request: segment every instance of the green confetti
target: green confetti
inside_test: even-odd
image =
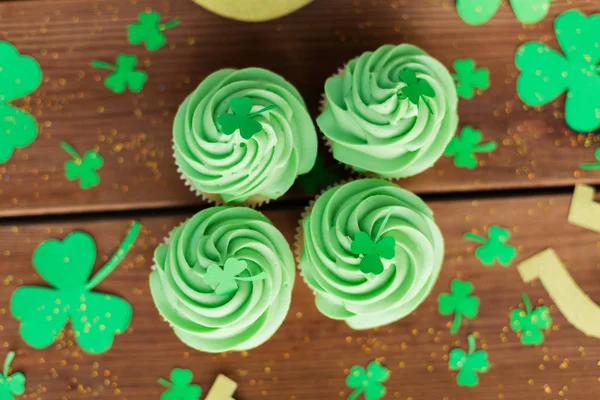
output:
[[[444,156],[454,156],[454,165],[457,167],[463,167],[469,169],[473,169],[477,167],[478,163],[475,153],[485,153],[494,151],[497,147],[496,142],[492,141],[484,144],[479,144],[482,139],[482,133],[479,131],[469,126],[465,126],[460,133],[460,136],[454,136],[444,151]]]
[[[136,45],[144,42],[147,50],[152,51],[157,50],[165,45],[167,41],[166,37],[163,33],[164,31],[175,27],[180,24],[180,20],[176,19],[166,23],[162,24],[160,22],[161,17],[159,12],[153,11],[149,12],[145,11],[139,14],[139,22],[128,25],[128,39],[130,43]]]
[[[481,261],[484,266],[491,266],[496,261],[503,266],[508,266],[517,255],[517,249],[513,246],[505,243],[510,239],[510,232],[508,229],[493,225],[488,230],[489,240],[483,237],[469,232],[464,235],[464,239],[475,241],[483,244],[477,248],[474,255]]]
[[[399,79],[407,85],[402,87],[400,91],[401,95],[409,99],[410,102],[418,106],[421,98],[431,114],[434,114],[429,103],[425,98],[435,98],[435,92],[427,80],[423,79],[418,79],[415,72],[411,69],[404,69],[399,72]]]
[[[84,157],[81,157],[73,147],[67,143],[63,142],[61,146],[66,152],[70,154],[73,159],[65,162],[65,176],[70,181],[80,179],[79,183],[81,188],[86,189],[96,186],[100,183],[100,177],[96,170],[100,169],[103,165],[103,159],[97,151],[91,150],[86,153]]]
[[[353,366],[348,375],[346,381],[347,386],[355,390],[349,395],[348,400],[354,400],[363,392],[366,400],[377,400],[385,396],[386,390],[382,383],[388,380],[389,376],[389,370],[384,367],[376,361],[373,361],[368,364],[366,372],[361,366]]]
[[[335,172],[340,166],[329,167],[331,168],[326,167],[324,157],[317,155],[314,166],[309,173],[299,177],[299,182],[306,194],[315,194],[320,190],[332,185],[339,181],[340,179]]]
[[[456,60],[453,65],[455,70],[458,73],[451,75],[455,82],[458,95],[466,99],[472,99],[475,94],[475,89],[486,90],[490,87],[489,69],[485,68],[476,69],[476,64],[474,60],[469,58]]]
[[[356,234],[351,244],[351,253],[362,257],[359,264],[359,268],[364,274],[371,273],[378,275],[384,271],[384,267],[381,258],[392,260],[395,256],[395,240],[392,236],[387,236],[380,239],[380,236],[392,212],[388,212],[384,219],[374,240],[373,241],[368,233],[361,231]]]
[[[252,118],[277,107],[274,104],[263,108],[255,112],[251,113],[253,105],[251,99],[247,97],[243,97],[241,98],[232,98],[229,104],[233,114],[226,113],[218,116],[217,121],[220,126],[223,133],[227,135],[233,135],[238,129],[243,139],[249,139],[254,135],[262,131],[262,124]]]
[[[600,148],[599,148],[595,150],[595,157],[598,162],[592,163],[588,163],[580,164],[580,169],[585,170],[593,170],[600,169]]]
[[[457,348],[450,351],[448,363],[449,369],[459,371],[456,378],[457,383],[459,386],[474,387],[479,384],[479,378],[478,373],[486,373],[490,367],[487,351],[483,350],[479,350],[475,351],[475,339],[472,335],[468,335],[468,353],[461,349]]]
[[[192,371],[187,369],[174,368],[171,372],[170,375],[171,382],[163,378],[159,378],[158,383],[168,388],[161,396],[161,400],[197,400],[201,397],[202,389],[200,385],[192,385],[193,375]]]
[[[451,293],[441,293],[438,298],[439,312],[443,315],[449,315],[454,313],[454,320],[450,330],[451,334],[456,334],[460,328],[462,317],[472,319],[476,317],[478,313],[480,303],[480,299],[478,297],[471,295],[473,288],[473,284],[470,282],[462,281],[458,279],[454,279],[451,284]]]
[[[102,61],[96,60],[92,61],[92,66],[96,68],[101,68],[113,71],[105,80],[105,86],[116,93],[123,93],[128,88],[133,92],[137,93],[141,91],[148,78],[147,72],[135,69],[138,60],[136,56],[127,54],[121,54],[117,57],[116,66]]]
[[[8,353],[4,363],[3,372],[0,376],[0,400],[14,400],[16,396],[24,395],[26,378],[23,374],[19,372],[9,375],[9,368],[16,354],[12,351]]]
[[[457,0],[457,11],[462,20],[471,25],[480,25],[486,23],[495,15],[499,8],[502,0]],[[528,24],[539,22],[548,14],[552,0],[511,0],[510,3],[517,18],[521,23]]]
[[[548,307],[544,306],[538,307],[534,310],[527,294],[523,293],[522,296],[526,311],[518,309],[513,310],[510,315],[510,325],[512,330],[516,332],[520,332],[520,339],[522,344],[527,345],[534,345],[543,344],[545,337],[543,330],[551,327],[552,321]]]
[[[265,272],[262,272],[257,275],[244,277],[237,276],[247,269],[248,266],[246,261],[235,258],[230,258],[226,260],[223,270],[216,263],[209,265],[203,281],[208,285],[212,287],[217,295],[227,295],[236,292],[239,288],[236,281],[255,281],[267,278]]]

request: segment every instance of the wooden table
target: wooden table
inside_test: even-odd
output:
[[[248,24],[222,19],[185,0],[22,0],[0,2],[0,39],[12,42],[21,52],[38,58],[45,76],[39,90],[17,103],[35,114],[40,124],[39,138],[0,167],[0,360],[10,349],[18,353],[12,367],[27,374],[27,392],[21,398],[54,400],[91,398],[141,400],[158,399],[163,388],[156,382],[174,367],[190,368],[206,393],[219,372],[239,382],[235,399],[345,399],[350,393],[344,382],[350,368],[377,359],[391,371],[387,397],[411,400],[593,399],[600,390],[600,342],[574,329],[559,312],[540,283],[523,284],[514,263],[509,267],[483,267],[473,254],[474,244],[463,240],[462,233],[498,224],[509,228],[518,251],[518,262],[548,247],[555,248],[577,282],[593,300],[600,302],[600,234],[566,223],[573,186],[578,183],[600,184],[600,172],[579,170],[580,163],[594,161],[595,135],[572,132],[564,123],[563,98],[537,110],[524,106],[515,93],[514,50],[524,41],[541,40],[555,46],[552,21],[560,13],[575,6],[587,13],[600,12],[600,0],[555,0],[549,17],[535,26],[521,26],[506,4],[488,25],[470,28],[456,16],[453,0],[319,0],[288,17],[266,23]],[[450,67],[455,59],[471,57],[491,71],[492,87],[472,100],[460,102],[461,126],[471,125],[499,144],[495,152],[480,156],[480,167],[471,171],[454,167],[451,159],[443,157],[430,171],[398,183],[422,195],[433,208],[448,245],[443,270],[431,296],[416,312],[401,321],[376,330],[352,331],[343,323],[327,319],[316,310],[310,289],[298,278],[288,318],[273,338],[261,347],[249,352],[212,355],[194,351],[179,342],[155,309],[147,286],[153,251],[173,227],[207,205],[190,193],[178,177],[171,154],[171,128],[173,116],[182,99],[208,74],[222,67],[262,66],[282,74],[299,88],[315,117],[325,79],[350,58],[383,44],[405,42],[419,45]],[[84,355],[68,333],[47,350],[33,350],[22,341],[9,308],[11,294],[22,284],[43,284],[30,263],[37,244],[52,237],[62,238],[71,230],[83,230],[95,237],[99,253],[97,267],[115,251],[132,219],[142,221],[143,231],[124,263],[98,288],[125,297],[134,307],[134,319],[128,333],[118,336],[111,351],[97,356]],[[436,298],[456,276],[473,282],[482,303],[479,317],[465,322],[458,336],[448,334],[449,318],[438,315]],[[549,304],[554,322],[543,346],[524,347],[509,326],[509,310],[519,306],[521,292],[527,292],[534,301]],[[454,346],[466,347],[466,334],[474,332],[489,354],[492,366],[476,389],[459,388],[447,365],[447,354]],[[150,78],[142,93],[113,94],[102,85],[104,73],[91,67],[91,59],[113,61],[120,51],[137,55]],[[126,42],[126,27],[145,9],[159,10],[165,19],[180,17],[183,24],[167,32],[169,46],[152,53]],[[100,186],[86,191],[64,178],[64,163],[70,158],[59,146],[64,140],[81,151],[96,148],[105,159]],[[270,203],[263,211],[292,243],[299,215],[310,197],[298,184],[280,201]]]

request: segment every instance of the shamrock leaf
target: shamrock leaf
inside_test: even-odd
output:
[[[161,14],[155,11],[149,12],[143,11],[139,16],[139,21],[140,22],[128,25],[128,39],[130,43],[136,45],[145,42],[146,50],[153,51],[157,50],[166,44],[166,38],[162,31],[170,29],[179,25],[180,21],[176,19],[167,23],[161,24],[160,23]]]
[[[585,170],[593,170],[600,169],[600,148],[599,148],[595,150],[595,157],[597,161],[598,162],[592,163],[588,163],[580,164],[580,169]]]
[[[514,246],[506,244],[510,237],[510,231],[504,228],[494,225],[488,230],[489,239],[480,236],[472,233],[465,233],[464,238],[468,240],[472,240],[482,244],[482,246],[478,247],[475,252],[475,256],[481,261],[484,266],[491,266],[496,260],[503,266],[508,266],[517,255],[517,250]]]
[[[340,179],[334,172],[338,167],[327,168],[325,164],[325,160],[321,155],[317,155],[314,166],[309,173],[299,177],[299,181],[306,194],[314,194],[319,190],[327,187],[339,181]]]
[[[386,390],[382,383],[386,381],[389,377],[389,370],[384,367],[376,361],[373,361],[368,364],[367,370],[359,366],[353,366],[350,371],[349,375],[347,376],[346,383],[348,387],[355,389],[348,398],[348,400],[354,400],[363,392],[366,400],[377,400],[385,396]]]
[[[25,391],[25,376],[20,372],[9,375],[9,368],[15,355],[12,351],[7,354],[4,364],[3,372],[0,376],[0,400],[13,400],[17,396],[23,395]]]
[[[552,321],[548,307],[544,306],[538,307],[534,310],[528,296],[523,292],[522,297],[526,310],[525,312],[519,309],[513,310],[510,315],[510,325],[512,330],[516,332],[521,332],[520,335],[521,343],[525,345],[532,345],[543,344],[545,337],[542,330],[547,329],[551,326]]]
[[[564,52],[565,57],[545,44],[538,42],[527,42],[516,51],[515,63],[521,74],[517,82],[517,91],[521,99],[530,106],[540,106],[549,103],[566,91],[565,116],[566,122],[572,129],[582,132],[591,131],[600,127],[600,97],[596,94],[600,93],[600,76],[598,72],[598,64],[600,60],[600,48],[597,43],[600,32],[600,13],[588,18],[577,10],[570,10],[560,15],[555,22],[555,30],[558,41]]]
[[[38,130],[38,126],[36,121],[32,115],[8,104],[0,104],[0,164],[8,161],[16,148],[24,148],[31,144],[37,136]]]
[[[466,99],[472,99],[475,94],[475,89],[484,90],[488,89],[490,86],[489,73],[489,69],[485,68],[475,69],[475,61],[472,59],[459,59],[454,62],[454,68],[457,73],[452,75],[456,85],[458,95]]]
[[[451,370],[458,370],[457,379],[458,386],[474,387],[478,385],[479,381],[478,373],[486,373],[490,367],[487,351],[483,350],[479,350],[475,351],[475,338],[469,334],[468,339],[469,348],[467,353],[461,349],[452,349],[449,355],[448,365]]]
[[[114,72],[105,79],[105,86],[116,93],[123,93],[127,87],[133,92],[140,92],[149,77],[146,72],[135,69],[138,60],[136,56],[127,54],[121,54],[117,57],[116,66],[102,61],[94,60],[92,63],[92,67],[108,69]]]
[[[40,349],[51,345],[70,319],[72,324],[75,338],[85,352],[94,354],[106,351],[111,347],[115,335],[123,333],[129,325],[132,315],[132,308],[123,298],[90,291],[111,273],[123,259],[139,233],[140,224],[135,222],[119,249],[108,262],[95,276],[88,280],[96,257],[96,246],[91,236],[83,232],[73,232],[62,241],[52,239],[42,243],[36,250],[33,256],[33,264],[39,275],[54,287],[22,286],[13,293],[11,301],[11,311],[15,318],[21,322],[20,332],[24,341],[32,347]]]
[[[433,113],[431,107],[425,97],[434,98],[436,93],[427,80],[423,79],[418,79],[415,72],[411,69],[404,69],[399,72],[400,80],[407,85],[401,88],[401,94],[410,100],[410,102],[418,106],[421,98],[432,115]]]
[[[443,293],[438,296],[439,310],[440,314],[444,315],[455,314],[454,321],[450,330],[451,334],[457,333],[460,327],[462,317],[472,319],[477,316],[480,303],[480,301],[478,297],[470,295],[473,290],[473,283],[462,281],[458,279],[454,279],[451,284],[451,293]]]
[[[233,111],[233,114],[226,113],[218,116],[217,121],[220,126],[223,133],[227,135],[232,135],[235,131],[239,130],[240,134],[243,139],[249,139],[254,135],[262,131],[262,124],[252,118],[272,109],[276,108],[276,106],[272,105],[251,113],[253,105],[251,99],[247,97],[243,97],[241,98],[232,98],[229,104],[230,109]]]
[[[171,382],[161,378],[158,381],[160,384],[169,388],[161,396],[161,400],[197,400],[201,397],[202,390],[201,386],[191,384],[193,377],[193,372],[187,369],[174,368],[170,374]]]
[[[457,0],[457,10],[460,17],[467,23],[473,25],[480,25],[485,23],[495,15],[500,6],[502,0]],[[525,24],[535,23],[540,21],[549,13],[550,3],[555,0],[510,0],[514,12],[519,21]]]
[[[212,287],[217,295],[226,295],[237,291],[239,288],[236,281],[252,281],[261,280],[266,278],[265,271],[257,275],[246,277],[237,276],[247,269],[247,265],[246,261],[235,258],[230,258],[226,260],[223,270],[216,264],[210,264],[204,277],[204,282],[208,285]]]
[[[493,141],[483,144],[479,144],[482,138],[482,133],[469,126],[465,126],[462,130],[459,136],[454,136],[444,151],[444,155],[449,156],[454,156],[454,165],[457,167],[463,167],[469,169],[474,169],[477,165],[477,159],[474,153],[490,152],[496,149],[497,144]]]
[[[84,189],[88,189],[99,184],[100,182],[100,176],[96,171],[102,167],[103,163],[103,159],[97,151],[93,150],[88,151],[83,158],[77,153],[73,147],[68,144],[63,142],[62,145],[63,149],[69,153],[74,159],[73,161],[70,160],[65,162],[65,175],[68,180],[72,181],[80,178],[80,187]]]

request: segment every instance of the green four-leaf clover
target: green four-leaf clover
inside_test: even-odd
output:
[[[533,309],[531,303],[527,294],[523,293],[522,297],[526,310],[516,309],[511,312],[510,317],[510,325],[512,330],[516,332],[521,332],[520,337],[521,343],[525,345],[532,345],[543,344],[545,337],[543,330],[551,327],[552,321],[549,310],[547,306],[543,306]]]
[[[91,63],[93,67],[107,69],[113,71],[105,80],[105,86],[116,93],[123,93],[127,87],[133,92],[140,92],[149,77],[145,71],[137,70],[135,69],[138,60],[136,56],[127,54],[121,54],[117,57],[116,66],[102,61],[95,60]]]
[[[200,385],[192,385],[193,375],[192,371],[187,369],[173,368],[170,374],[171,383],[164,378],[159,378],[158,382],[162,385],[167,387],[169,389],[162,393],[161,400],[197,400],[201,397],[202,389]]]
[[[237,291],[239,287],[236,281],[252,281],[261,280],[266,278],[266,273],[262,272],[253,276],[246,276],[242,277],[238,276],[248,268],[247,262],[236,258],[228,258],[224,264],[223,270],[218,264],[214,263],[209,266],[204,277],[204,282],[208,285],[212,287],[217,295],[226,295]]]
[[[469,232],[464,235],[464,239],[476,241],[483,244],[477,248],[474,255],[481,261],[484,266],[491,266],[496,260],[503,266],[508,266],[517,255],[517,249],[513,246],[505,243],[510,239],[510,230],[494,225],[488,230],[489,240],[483,237]]]
[[[479,25],[485,23],[495,15],[501,4],[502,0],[457,0],[457,10],[460,17],[467,23],[473,25]],[[552,0],[510,0],[511,5],[515,14],[519,21],[525,24],[529,24],[539,22],[548,14]]]
[[[458,95],[466,99],[470,99],[474,97],[475,93],[475,89],[484,90],[488,89],[490,86],[489,73],[489,69],[485,68],[475,69],[475,61],[472,59],[461,59],[454,62],[454,68],[457,73],[452,75],[455,82]]]
[[[162,31],[170,29],[179,25],[180,21],[176,19],[166,23],[162,24],[160,22],[161,17],[159,13],[155,11],[147,12],[145,11],[139,14],[139,22],[128,25],[128,39],[130,43],[136,45],[144,42],[147,50],[152,51],[157,50],[166,44],[166,38]]]
[[[26,380],[24,375],[19,372],[9,375],[9,368],[16,354],[12,351],[8,353],[4,363],[3,372],[0,376],[0,400],[13,400],[17,396],[23,395],[25,391],[25,384]]]
[[[86,189],[96,186],[100,183],[100,177],[96,170],[101,168],[103,164],[103,159],[97,151],[91,150],[86,153],[84,157],[81,157],[73,147],[68,144],[63,142],[62,145],[63,149],[73,157],[73,160],[69,160],[65,162],[65,175],[68,180],[72,181],[77,179],[81,179],[79,183],[81,188]]]
[[[483,350],[475,350],[475,339],[472,335],[468,335],[468,354],[464,350],[457,348],[450,351],[448,365],[451,370],[459,370],[456,379],[458,386],[474,387],[478,385],[479,381],[478,373],[486,373],[490,367],[487,351]]]
[[[385,396],[386,390],[382,383],[386,381],[389,377],[389,370],[384,367],[376,361],[371,361],[367,367],[367,370],[359,366],[353,366],[348,374],[346,381],[347,386],[355,389],[348,398],[348,400],[354,400],[363,392],[366,400],[377,400]]]
[[[220,126],[223,133],[227,135],[233,135],[238,129],[243,139],[249,139],[254,135],[262,131],[262,124],[253,118],[276,107],[275,105],[271,105],[254,112],[251,112],[253,106],[251,98],[246,97],[240,98],[232,98],[229,103],[229,106],[233,114],[225,113],[218,116],[217,121]]]
[[[496,142],[492,141],[487,143],[481,144],[482,136],[481,132],[469,126],[465,126],[461,131],[459,136],[454,136],[444,151],[444,156],[454,156],[454,165],[457,167],[463,167],[469,169],[474,169],[478,163],[475,153],[484,153],[494,151],[497,147]]]
[[[407,68],[399,72],[399,79],[406,84],[399,90],[402,96],[407,98],[412,103],[418,106],[421,98],[431,114],[433,114],[432,108],[426,98],[434,98],[436,94],[434,90],[426,79],[418,79],[414,70]]]
[[[380,237],[387,222],[391,215],[389,211],[381,223],[381,225],[373,241],[368,233],[361,231],[357,232],[352,240],[350,249],[353,254],[361,256],[359,268],[363,274],[372,273],[378,275],[384,271],[384,266],[381,259],[392,260],[395,256],[395,249],[396,243],[394,238],[390,236]]]
[[[438,298],[439,312],[443,315],[455,314],[453,323],[450,330],[451,334],[457,333],[460,327],[462,317],[472,319],[476,317],[478,313],[480,303],[480,299],[478,297],[471,295],[473,288],[473,283],[462,281],[458,279],[454,279],[451,284],[451,293],[441,293]]]

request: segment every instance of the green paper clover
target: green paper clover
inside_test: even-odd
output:
[[[534,310],[527,294],[523,293],[522,296],[526,311],[518,309],[513,310],[510,315],[510,325],[512,330],[516,332],[521,332],[520,337],[521,343],[525,345],[532,345],[543,344],[545,337],[543,330],[551,327],[552,321],[548,307],[544,306],[538,307]]]
[[[16,354],[12,351],[8,353],[4,363],[3,374],[0,375],[0,400],[14,400],[15,396],[24,395],[26,378],[22,373],[18,372],[9,376],[9,368]]]
[[[484,144],[480,144],[482,137],[482,133],[479,131],[469,126],[465,126],[460,133],[460,136],[454,136],[444,151],[444,156],[454,156],[454,165],[457,167],[463,167],[469,169],[474,169],[478,164],[475,153],[485,153],[494,151],[497,147],[496,142],[492,141]]]
[[[258,275],[243,277],[237,276],[247,269],[247,265],[246,261],[235,258],[228,258],[225,263],[223,270],[216,263],[210,264],[204,277],[204,281],[207,285],[211,286],[217,295],[226,295],[237,291],[239,287],[236,281],[252,281],[261,280],[266,278],[266,273],[262,272]]]
[[[490,367],[487,351],[483,350],[479,350],[475,351],[475,339],[472,335],[468,335],[468,354],[464,350],[457,348],[450,351],[448,365],[451,370],[459,370],[456,379],[458,386],[474,387],[479,384],[479,378],[478,373],[486,373]]]
[[[380,258],[390,260],[395,257],[395,242],[394,238],[389,236],[373,241],[367,233],[361,231],[356,234],[354,239],[351,244],[351,250],[353,254],[363,256],[358,267],[364,274],[371,273],[378,275],[382,273],[384,269],[383,263]]]
[[[585,170],[593,170],[600,169],[600,148],[599,148],[595,150],[595,157],[597,161],[598,162],[592,163],[588,163],[580,164],[580,169]]]
[[[192,371],[187,369],[173,368],[170,374],[171,383],[161,377],[158,381],[160,384],[169,388],[161,396],[161,400],[197,400],[201,397],[202,390],[201,386],[191,384],[193,377]]]
[[[338,168],[338,165],[330,168],[326,167],[324,157],[317,155],[314,166],[310,172],[299,177],[299,182],[306,194],[314,194],[321,189],[325,188],[339,181],[340,179],[335,172]]]
[[[34,253],[32,262],[39,275],[54,287],[23,286],[14,291],[11,301],[11,311],[15,318],[21,322],[20,333],[25,343],[37,349],[46,348],[54,342],[69,320],[72,325],[75,339],[84,351],[93,354],[105,352],[112,346],[114,336],[124,332],[129,325],[132,315],[132,307],[123,299],[116,296],[90,291],[110,274],[123,259],[139,233],[140,224],[135,222],[119,249],[108,262],[96,275],[89,279],[96,257],[96,246],[92,237],[85,232],[73,232],[62,241],[51,239],[40,244]]]
[[[251,99],[247,97],[243,97],[241,98],[232,98],[229,104],[230,109],[232,110],[233,114],[226,113],[218,116],[217,121],[221,128],[222,132],[227,135],[233,135],[238,129],[243,139],[249,139],[254,135],[262,131],[262,124],[252,118],[277,107],[273,105],[265,107],[255,112],[251,113],[253,105]]]
[[[439,295],[438,300],[440,314],[444,315],[455,314],[453,323],[450,330],[451,334],[456,334],[460,328],[462,316],[471,320],[476,317],[478,313],[480,303],[480,299],[478,297],[471,295],[473,288],[473,283],[462,281],[458,279],[454,279],[451,284],[451,293],[443,293]]]
[[[422,99],[431,114],[433,114],[431,107],[425,97],[434,98],[436,93],[427,80],[423,79],[418,79],[415,72],[411,69],[404,69],[399,72],[399,78],[407,85],[401,88],[401,95],[409,99],[410,102],[418,106],[420,99]]]
[[[116,66],[109,63],[97,60],[92,61],[92,66],[96,68],[101,68],[113,71],[105,80],[105,86],[110,89],[115,93],[123,93],[127,87],[133,92],[137,93],[141,91],[148,78],[147,72],[135,69],[138,60],[136,56],[127,54],[121,54],[117,57]]]
[[[96,186],[100,183],[100,177],[96,170],[100,169],[103,165],[103,159],[97,151],[93,150],[88,151],[83,158],[79,155],[73,147],[68,144],[63,142],[61,147],[72,156],[74,160],[65,161],[65,176],[70,181],[80,179],[79,183],[81,188],[86,189]]]
[[[465,233],[464,238],[468,240],[472,240],[482,244],[482,246],[478,247],[475,252],[475,256],[481,261],[484,266],[491,266],[496,261],[503,266],[508,266],[517,255],[517,249],[513,246],[505,243],[510,239],[510,230],[494,225],[488,230],[489,239],[485,239],[484,237],[471,233]]]
[[[460,17],[467,23],[473,25],[479,25],[483,24],[489,20],[495,15],[501,4],[502,0],[457,0],[457,10]],[[539,22],[548,14],[552,0],[510,0],[511,5],[516,16],[521,23],[528,24]]]
[[[167,41],[163,31],[170,29],[179,25],[180,21],[176,19],[166,23],[160,24],[161,15],[157,11],[147,12],[145,11],[139,14],[139,21],[140,22],[128,25],[128,39],[130,43],[136,45],[145,42],[146,49],[149,51],[153,51],[157,50],[165,45]]]
[[[354,400],[363,392],[366,400],[377,400],[385,396],[386,390],[382,383],[386,381],[389,377],[389,370],[384,367],[376,361],[373,361],[368,364],[367,370],[359,366],[353,366],[351,369],[346,381],[347,386],[355,389],[348,398],[348,400]]]
[[[475,94],[475,89],[486,90],[490,87],[489,70],[490,69],[484,68],[475,69],[476,64],[474,60],[469,58],[456,60],[453,65],[455,70],[458,73],[451,75],[455,82],[458,95],[466,99],[472,99]]]
[[[38,88],[42,80],[42,71],[37,61],[33,57],[20,55],[17,49],[10,42],[0,41],[0,163],[4,163],[9,160],[16,148],[23,148],[28,146],[37,138],[38,128],[36,120],[32,115],[8,104],[12,101],[30,94]]]
[[[570,10],[560,15],[555,22],[556,36],[565,56],[541,42],[527,42],[518,49],[515,56],[515,63],[521,74],[517,82],[517,91],[521,99],[528,105],[536,107],[549,103],[566,91],[565,116],[566,122],[572,129],[582,132],[593,131],[600,127],[600,78],[598,66],[600,59],[600,47],[597,42],[600,35],[600,14],[587,17],[577,10]]]

